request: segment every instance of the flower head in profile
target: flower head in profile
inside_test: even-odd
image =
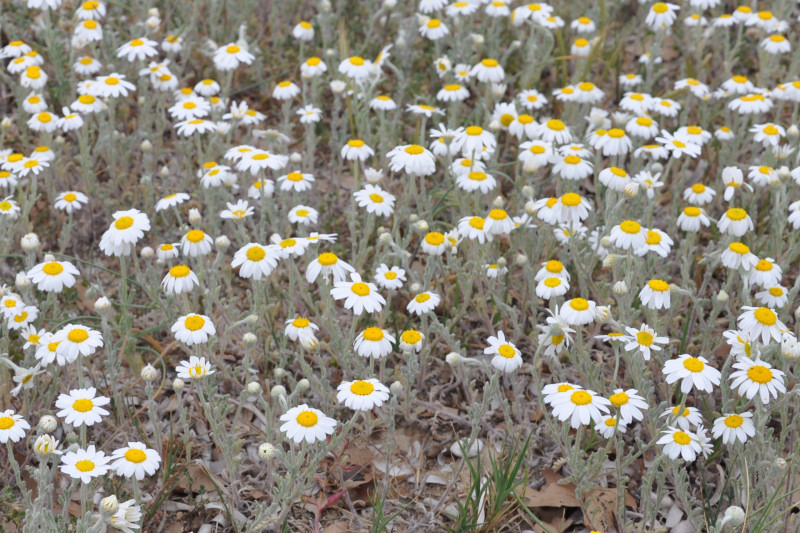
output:
[[[192,355],[188,361],[182,360],[176,368],[178,378],[183,379],[199,379],[215,373],[215,371],[205,357],[199,357]]]

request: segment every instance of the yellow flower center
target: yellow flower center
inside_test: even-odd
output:
[[[194,331],[200,330],[205,324],[205,320],[203,317],[196,315],[191,315],[185,319],[184,324],[187,330]]]
[[[133,217],[127,216],[123,216],[114,221],[114,227],[119,230],[124,230],[129,228],[133,225],[134,221]]]
[[[15,425],[14,419],[6,416],[7,417],[0,417],[0,430],[5,430],[9,429]]]
[[[70,203],[75,201],[77,198],[77,196],[73,193],[68,193],[64,196],[64,200]]]
[[[763,325],[770,326],[774,325],[777,320],[776,314],[771,310],[764,307],[760,307],[754,311],[754,316],[759,323]]]
[[[510,344],[505,344],[498,347],[498,351],[499,355],[507,359],[513,358],[516,354],[516,350]]]
[[[689,206],[684,209],[684,214],[690,217],[695,217],[700,216],[701,212],[702,211],[698,208],[693,206]]]
[[[189,267],[185,265],[176,265],[170,269],[169,273],[171,277],[178,278],[182,278],[188,276],[191,272]]]
[[[382,329],[374,327],[370,327],[365,329],[361,336],[367,341],[376,342],[382,340],[384,337],[384,333]]]
[[[629,396],[624,392],[620,392],[609,396],[609,400],[614,406],[619,407],[628,403],[629,401]]]
[[[565,129],[566,125],[561,121],[557,119],[552,119],[548,121],[547,121],[546,125],[548,129],[556,131],[561,131]]]
[[[441,21],[437,19],[431,19],[427,24],[428,29],[429,28],[437,28],[441,26]]]
[[[578,206],[581,202],[581,196],[575,193],[570,192],[565,194],[561,198],[561,203],[566,206],[571,207]],[[567,157],[573,157],[572,155]]]
[[[644,331],[637,332],[637,342],[641,345],[646,347],[650,347],[653,343],[653,335],[648,332]]]
[[[630,220],[625,220],[620,225],[620,229],[624,232],[628,234],[638,234],[641,230],[641,226],[638,222]]]
[[[87,340],[89,336],[88,332],[82,329],[77,328],[70,331],[67,336],[68,340],[74,343],[81,343]]]
[[[498,62],[497,61],[493,59],[488,58],[482,60],[481,63],[484,67],[491,68],[497,67],[498,66]]]
[[[589,307],[589,303],[586,299],[580,298],[573,298],[569,303],[571,308],[577,311],[586,311]]]
[[[422,338],[422,334],[415,330],[407,330],[402,333],[401,337],[401,341],[407,344],[413,345],[418,343]]]
[[[501,209],[492,209],[489,214],[490,215],[488,216],[494,220],[504,220],[509,217],[508,216],[507,212],[505,210]]]
[[[354,394],[360,396],[367,396],[373,393],[375,389],[374,385],[367,381],[361,380],[352,383],[350,387],[350,391]]]
[[[95,468],[95,464],[89,460],[85,459],[78,461],[75,465],[76,469],[81,472],[87,472],[91,471]]]
[[[74,401],[73,406],[73,410],[83,413],[88,412],[92,410],[94,406],[92,399],[79,399]]]
[[[314,412],[306,410],[302,412],[298,415],[296,419],[299,424],[304,427],[312,427],[316,425],[318,421],[318,416]]]
[[[669,290],[669,284],[662,280],[656,279],[648,281],[648,285],[651,290],[658,292],[665,292]]]
[[[693,357],[689,357],[684,360],[684,367],[691,372],[696,373],[700,372],[704,369],[705,365],[702,361],[697,358]]]
[[[730,428],[737,428],[742,426],[744,420],[742,416],[736,414],[732,414],[725,417],[724,422],[725,425]]]
[[[688,445],[691,441],[691,438],[686,432],[678,430],[673,434],[673,438],[676,443],[682,446]]]
[[[608,133],[609,137],[616,138],[621,138],[625,136],[625,132],[621,129],[617,128],[613,128],[609,130],[608,129]],[[615,167],[612,167],[612,172]]]
[[[90,95],[82,95],[78,97],[78,101],[82,104],[87,105],[91,104],[95,102],[95,97]]]
[[[254,246],[247,250],[246,254],[245,254],[248,260],[255,262],[261,261],[266,255],[264,249],[258,246]]]
[[[414,144],[415,145],[410,145],[405,148],[405,152],[411,155],[418,155],[422,153],[423,153],[424,149],[422,146]]]
[[[482,134],[483,130],[483,128],[479,126],[468,126],[465,131],[467,135],[472,136],[477,136]]]
[[[483,230],[484,225],[485,221],[483,218],[479,217],[471,217],[469,221],[469,225],[473,228],[477,229],[478,230]]]
[[[186,235],[186,240],[193,243],[197,243],[203,241],[205,237],[205,233],[201,230],[190,230]]]
[[[235,45],[230,45],[226,47],[226,52],[230,54],[235,54],[239,52],[241,48]]]
[[[546,152],[546,150],[544,146],[536,144],[535,144],[530,147],[530,151],[536,155],[540,155]]]
[[[648,127],[652,125],[653,124],[653,120],[647,117],[639,117],[636,119],[636,123],[641,126]]]
[[[338,262],[338,258],[334,253],[326,252],[319,255],[318,260],[319,263],[324,266],[330,266]]]
[[[113,86],[118,84],[120,80],[118,78],[114,77],[109,77],[105,79],[105,83],[108,85],[112,85]]]
[[[783,289],[779,287],[773,287],[768,290],[768,292],[774,297],[778,297],[783,295],[784,293]]]
[[[433,246],[437,246],[441,245],[444,241],[444,235],[438,232],[429,232],[425,237],[425,242]]]
[[[131,41],[130,41],[129,45],[135,47],[142,46],[144,43],[144,41],[140,39],[135,39]]]
[[[651,245],[656,245],[660,243],[663,237],[658,233],[649,229],[647,232],[646,244]]]
[[[431,296],[427,293],[421,293],[415,297],[415,301],[419,303],[423,303],[429,300]]]
[[[760,384],[765,384],[771,381],[773,377],[771,370],[765,366],[760,365],[756,365],[749,368],[747,372],[748,378],[753,381]]]
[[[147,456],[146,456],[145,452],[139,449],[132,448],[127,451],[124,456],[128,461],[136,464],[141,463],[146,460]]]
[[[545,278],[543,282],[545,286],[550,287],[548,288],[553,288],[561,286],[562,282],[560,278],[556,277],[547,277],[549,278]]]
[[[63,266],[57,262],[49,262],[44,265],[42,269],[45,274],[53,276],[60,274],[63,270]]]
[[[361,282],[353,283],[351,288],[352,292],[359,296],[366,296],[370,294],[370,290],[369,286],[365,283]]]
[[[577,390],[571,394],[571,401],[576,405],[580,406],[587,405],[591,403],[592,399],[591,395],[587,392],[582,390]]]

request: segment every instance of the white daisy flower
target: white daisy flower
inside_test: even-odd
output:
[[[353,410],[370,411],[374,407],[380,407],[389,397],[389,389],[377,380],[378,379],[372,379],[352,381],[343,381],[337,388],[338,392],[337,397],[338,402]]]
[[[418,316],[431,312],[436,307],[437,307],[441,300],[440,296],[434,292],[430,291],[427,291],[420,293],[410,300],[406,308],[408,312],[415,314]]]
[[[497,369],[504,372],[512,372],[521,366],[523,361],[520,352],[513,343],[508,342],[503,331],[498,331],[497,336],[490,336],[487,340],[489,346],[484,349],[484,354],[493,356],[491,363]]]
[[[345,299],[344,307],[347,309],[352,309],[355,315],[360,315],[365,311],[368,313],[379,312],[386,303],[385,299],[377,292],[377,288],[374,284],[367,282],[363,282],[360,275],[356,273],[351,273],[350,277],[351,281],[342,281],[336,282],[330,292],[334,299],[338,300]]]
[[[582,425],[591,425],[593,421],[596,424],[601,421],[602,417],[609,412],[608,406],[610,401],[598,395],[594,391],[581,389],[573,390],[559,393],[553,397],[551,404],[553,411],[553,416],[562,421],[569,419],[571,427],[576,429]]]
[[[685,394],[691,391],[693,387],[700,391],[712,393],[714,385],[719,385],[721,376],[720,372],[716,369],[708,365],[708,360],[703,357],[694,357],[688,354],[682,354],[676,359],[669,360],[665,362],[663,371],[667,383],[671,384],[681,380],[681,392]]]
[[[90,445],[85,449],[79,449],[74,452],[68,452],[61,457],[61,464],[60,468],[61,472],[75,479],[79,479],[84,483],[90,483],[93,478],[99,477],[104,475],[109,471],[110,467],[107,463],[112,459],[101,451],[97,451],[94,445]]]
[[[759,359],[752,359],[748,357],[739,357],[736,363],[732,365],[737,371],[730,373],[731,388],[738,389],[738,393],[750,400],[758,396],[762,404],[767,405],[772,397],[777,399],[779,395],[786,392],[784,381],[784,372],[774,368],[770,364]]]
[[[305,440],[309,444],[322,440],[325,440],[328,435],[332,435],[337,422],[320,411],[305,404],[290,409],[279,418],[283,423],[280,428],[281,432],[285,433],[287,438],[298,444]]]
[[[210,337],[216,335],[216,328],[210,318],[204,315],[194,314],[189,314],[178,318],[171,328],[171,330],[176,339],[184,343],[189,346],[197,344],[207,343]]]
[[[752,419],[752,413],[748,412],[744,412],[739,414],[735,413],[724,414],[715,420],[712,429],[712,434],[714,438],[722,438],[723,444],[734,444],[737,440],[744,444],[750,437],[755,436],[756,431]]]
[[[188,361],[182,360],[176,368],[177,377],[181,379],[198,379],[212,374],[216,372],[212,367],[209,361],[207,361],[205,357],[199,357],[192,355]]]
[[[395,337],[385,330],[377,327],[369,327],[358,334],[354,342],[354,349],[359,356],[366,357],[373,357],[377,359],[387,356],[392,350],[392,344],[396,341]]]
[[[129,478],[133,477],[138,480],[142,480],[146,476],[152,476],[160,466],[161,460],[161,456],[156,450],[147,448],[145,444],[140,442],[128,442],[128,446],[121,448],[115,450],[110,457],[112,461],[110,468],[114,470],[117,475]]]
[[[101,422],[103,416],[107,416],[110,412],[101,407],[110,404],[110,399],[104,396],[97,396],[95,387],[81,389],[72,389],[69,394],[60,394],[55,403],[55,408],[62,409],[56,414],[60,418],[64,418],[65,423],[78,427],[82,425],[90,426]]]

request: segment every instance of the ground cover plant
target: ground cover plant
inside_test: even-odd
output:
[[[496,1],[392,0],[103,2],[98,0],[8,0],[0,13],[0,409],[0,530],[12,532],[507,531],[563,532],[794,532],[799,528],[797,386],[800,267],[800,56],[795,47],[800,11],[796,2],[693,0],[676,3],[599,0],[546,4]]]

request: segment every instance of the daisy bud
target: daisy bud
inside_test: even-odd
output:
[[[774,463],[778,468],[782,469],[786,468],[787,464],[787,461],[783,458],[779,457],[775,459]]]
[[[104,296],[97,299],[94,304],[94,308],[97,313],[101,315],[107,314],[111,308],[111,301],[106,297]]]
[[[384,0],[383,5],[384,8],[389,10],[394,8],[397,4],[397,0]]]
[[[170,173],[168,166],[164,165],[165,166],[162,166],[159,172],[159,173],[162,178],[166,178],[169,177]]]
[[[231,243],[228,237],[224,235],[220,235],[222,236],[217,237],[215,241],[215,245],[219,251],[224,251],[229,248]]]
[[[250,332],[248,332],[244,334],[242,338],[243,342],[246,346],[250,346],[254,345],[257,341],[257,336]]]
[[[634,197],[638,195],[639,189],[640,188],[639,183],[635,181],[632,181],[624,186],[624,191],[626,195],[630,197]]]
[[[418,215],[414,213],[411,213],[408,218],[409,222],[413,224],[414,223],[418,221],[419,219]]]
[[[517,254],[514,262],[516,266],[524,266],[528,261],[528,257],[524,254]]]
[[[44,434],[39,436],[36,440],[33,447],[34,451],[37,455],[44,456],[49,455],[55,451],[57,447],[58,443],[52,436],[48,434]]]
[[[158,8],[153,7],[148,10],[148,16],[154,17],[158,17],[160,14]]]
[[[189,221],[190,223],[195,225],[200,223],[202,219],[202,216],[200,212],[197,208],[191,208],[189,211]]]
[[[497,262],[498,267],[503,268],[507,266],[507,262],[505,258],[502,257],[498,259]]]
[[[384,245],[388,245],[392,242],[392,238],[390,234],[388,232],[380,235],[378,240],[380,244]]]
[[[60,146],[65,144],[65,139],[63,136],[59,135],[54,139],[54,144],[58,145]]]
[[[497,196],[493,201],[492,206],[497,209],[499,209],[503,207],[505,202],[503,197],[501,196]]]
[[[152,364],[148,364],[144,367],[143,367],[140,373],[140,377],[145,381],[148,382],[152,381],[157,378],[158,374],[158,370],[151,365]]]
[[[727,508],[720,523],[721,528],[726,525],[730,526],[732,528],[736,528],[744,524],[746,516],[745,512],[740,506],[732,506]]]
[[[327,49],[326,49],[324,53],[327,58],[333,58],[336,53],[333,49],[329,48]]]
[[[793,338],[789,337],[782,342],[781,347],[781,351],[784,357],[791,359],[796,359],[800,358],[800,342]]]
[[[429,228],[429,227],[428,223],[424,220],[420,220],[414,224],[417,231],[422,232],[427,232]]]
[[[510,43],[510,48],[513,50],[520,48],[522,45],[522,44],[520,40],[515,40]]]
[[[259,395],[261,392],[261,385],[257,382],[251,382],[247,384],[246,389],[249,395]]]
[[[39,430],[45,433],[50,433],[54,431],[57,427],[57,421],[55,417],[50,415],[45,415],[40,418],[38,425]]]
[[[779,176],[781,180],[787,180],[789,179],[791,175],[791,171],[790,170],[787,166],[783,165],[778,170],[778,176]]]
[[[44,262],[51,262],[55,261],[55,256],[52,254],[49,253],[44,255]]]
[[[800,135],[800,128],[793,124],[786,130],[787,136],[794,137]]]
[[[595,318],[597,322],[603,322],[611,318],[611,312],[609,306],[596,306],[595,311]]]
[[[290,155],[290,161],[295,164],[300,164],[303,160],[303,158],[301,154],[297,152],[292,152]]]
[[[447,364],[451,366],[456,366],[462,363],[463,357],[459,353],[455,352],[451,352],[447,354],[446,359]]]
[[[144,259],[151,259],[154,255],[154,249],[148,246],[146,246],[142,248],[140,252],[140,256]]]
[[[471,37],[473,44],[480,46],[480,45],[484,44],[485,40],[484,36],[480,34],[472,34]]]
[[[31,285],[31,281],[28,277],[25,272],[18,272],[15,278],[15,285],[18,289],[23,290]]]
[[[729,296],[727,292],[723,290],[720,290],[716,296],[717,301],[721,303],[727,303],[729,299]]]
[[[529,199],[533,197],[534,192],[532,187],[528,185],[524,185],[526,186],[523,186],[522,191],[521,190],[523,196]]]
[[[117,497],[114,495],[110,495],[110,496],[103,498],[100,503],[101,508],[106,516],[111,516],[115,514],[119,509],[119,503]]]
[[[614,265],[617,259],[617,255],[615,254],[609,254],[603,259],[602,263],[604,268],[608,268]],[[602,240],[601,243],[602,245]]]
[[[653,163],[655,164],[651,165],[650,169],[653,174],[662,172],[664,168],[662,164],[658,163]]]
[[[618,281],[614,284],[612,289],[614,293],[620,295],[627,294],[628,292],[628,287],[624,280],[619,280],[621,281]]]
[[[310,387],[310,383],[308,379],[304,378],[300,380],[299,380],[296,385],[296,391],[301,392],[301,393],[307,391]]]
[[[332,8],[331,4],[329,0],[323,0],[320,4],[320,10],[323,12],[330,12]]]
[[[258,448],[258,455],[264,460],[269,460],[274,456],[276,452],[276,448],[272,444],[268,443],[262,443]]]
[[[387,228],[386,228],[383,226],[379,226],[376,230],[376,232],[379,236],[383,234],[388,232]]]
[[[152,151],[153,147],[152,142],[147,139],[145,139],[140,145],[140,147],[141,151],[146,153]]]
[[[370,167],[364,169],[364,174],[365,180],[369,183],[374,184],[380,181],[383,177],[383,171]]]
[[[491,120],[488,127],[491,131],[496,132],[500,131],[502,129],[502,125],[500,121],[495,119],[496,120]]]
[[[609,237],[605,236],[601,238],[600,243],[602,247],[607,248],[611,247],[611,241]]]
[[[27,252],[32,252],[38,249],[40,245],[40,242],[37,233],[28,233],[21,238],[20,244],[23,250]]]
[[[1,125],[3,129],[8,129],[10,128],[12,124],[12,120],[8,117],[4,117],[0,123],[0,127]]]
[[[330,84],[331,91],[335,94],[340,94],[345,91],[346,87],[346,83],[341,80],[333,80]]]
[[[534,200],[530,200],[525,204],[524,208],[527,214],[534,216],[536,212],[535,208],[536,204]]]
[[[281,367],[276,367],[273,372],[273,374],[276,379],[280,379],[286,375],[286,371]],[[285,389],[284,392],[285,394]]]
[[[153,16],[154,17],[148,17],[148,19],[146,19],[146,25],[151,29],[157,29],[161,22],[161,19],[157,17]]]
[[[254,314],[249,314],[245,319],[245,323],[251,325],[257,324],[259,319],[258,315]]]
[[[185,383],[182,379],[178,378],[176,378],[173,382],[173,389],[176,391],[182,391],[185,385]]]
[[[142,106],[146,103],[146,98],[143,96],[139,96],[137,99],[137,105]]]
[[[491,89],[492,95],[496,98],[501,98],[505,93],[507,88],[507,84],[499,84],[493,83]]]
[[[415,294],[420,292],[421,290],[421,286],[420,284],[415,282],[416,283],[412,283],[409,287],[410,291]]]
[[[287,391],[286,390],[282,385],[276,385],[274,386],[273,386],[270,392],[271,397],[276,398],[283,397],[281,396],[286,396]]]
[[[394,381],[390,386],[390,390],[393,395],[396,396],[400,396],[402,395],[404,391],[404,387],[400,381]]]
[[[282,240],[281,236],[276,233],[274,233],[270,235],[269,239],[270,243],[275,244],[279,244]]]
[[[426,15],[418,13],[416,14],[417,20],[417,25],[422,26],[426,25],[431,19]]]

